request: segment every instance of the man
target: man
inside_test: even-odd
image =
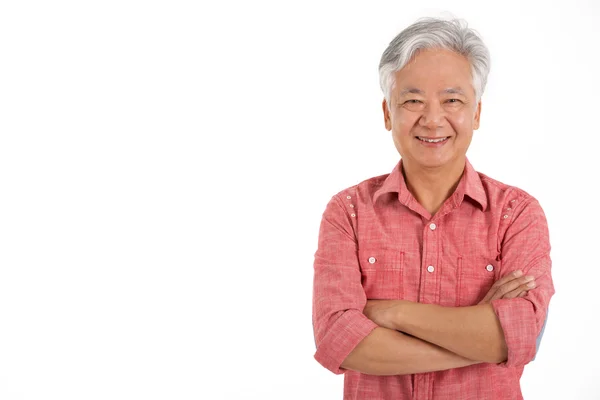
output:
[[[519,381],[525,365],[533,359],[554,289],[551,274],[550,246],[546,218],[537,200],[523,190],[502,183],[475,171],[465,156],[475,130],[480,126],[481,101],[490,65],[488,50],[477,34],[456,20],[421,19],[401,32],[384,52],[380,65],[384,122],[401,157],[391,174],[371,178],[334,195],[323,213],[314,265],[313,320],[317,361],[336,374],[344,373],[344,399],[494,400],[522,399]]]

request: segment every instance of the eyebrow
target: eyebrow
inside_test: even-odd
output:
[[[458,94],[465,95],[464,91],[459,87],[450,87],[452,88],[448,88],[443,91],[445,93],[454,94]]]
[[[399,95],[401,97],[407,94],[423,94],[425,93],[421,90],[417,88],[412,87],[409,87],[402,89]],[[459,87],[451,87],[441,91],[441,93],[456,94],[465,95],[464,91]]]

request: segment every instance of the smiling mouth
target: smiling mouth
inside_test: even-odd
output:
[[[449,137],[433,138],[429,138],[421,137],[417,136],[416,138],[423,142],[428,143],[440,143],[445,141],[449,139]]]

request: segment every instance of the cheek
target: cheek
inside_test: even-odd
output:
[[[448,118],[456,125],[461,126],[463,125],[469,120],[467,115],[464,113],[458,112],[453,114]]]
[[[457,113],[457,114],[450,116],[448,119],[451,124],[458,133],[472,133],[474,122],[473,117],[474,119],[474,114],[461,113]]]
[[[396,134],[400,136],[405,136],[410,135],[411,131],[418,121],[418,117],[405,112],[399,112],[394,116],[393,123],[393,128]]]

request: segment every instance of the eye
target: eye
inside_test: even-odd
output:
[[[458,99],[450,99],[448,100],[446,101],[448,102],[453,103],[457,103],[462,101]]]
[[[415,104],[420,103],[420,100],[412,99],[408,100],[404,103],[412,104]]]

